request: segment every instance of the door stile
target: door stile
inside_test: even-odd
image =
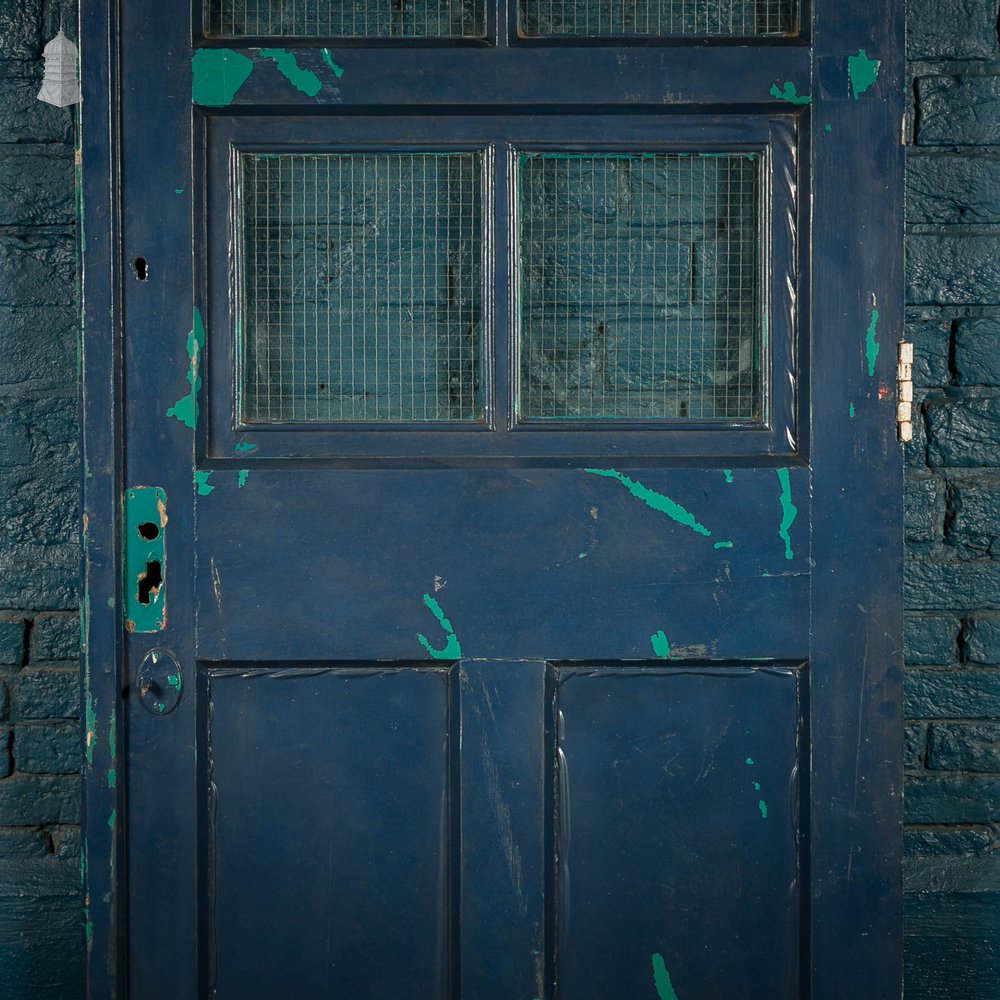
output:
[[[813,188],[812,391],[813,523],[812,645],[811,976],[810,1000],[857,996],[897,999],[901,988],[901,670],[902,456],[896,433],[896,345],[902,334],[902,219],[903,15],[901,2],[851,5],[815,0],[815,78],[812,108]],[[880,60],[872,82],[873,59]]]

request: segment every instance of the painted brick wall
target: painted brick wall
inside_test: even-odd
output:
[[[917,344],[918,437],[907,451],[907,860],[907,1000],[998,1000],[1000,996],[1000,554],[1000,62],[996,0],[909,0],[909,54],[914,82],[908,181],[908,334]],[[53,36],[63,12],[70,35],[72,0],[0,0],[0,978],[4,996],[70,1000],[79,995],[83,930],[79,894],[78,706],[75,659],[78,647],[76,354],[73,194],[73,113],[37,103],[43,40]]]

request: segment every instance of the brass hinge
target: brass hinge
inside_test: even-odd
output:
[[[913,388],[912,377],[912,367],[914,355],[913,342],[900,341],[898,345],[897,384],[897,421],[898,437],[901,442],[910,442],[913,436],[912,413]]]

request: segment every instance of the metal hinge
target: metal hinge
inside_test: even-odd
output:
[[[913,342],[900,341],[898,345],[897,380],[897,423],[898,437],[901,442],[910,442],[913,436],[912,413],[913,388],[912,377],[912,369],[914,354]]]

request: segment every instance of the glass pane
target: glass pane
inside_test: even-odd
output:
[[[622,2],[607,0],[519,0],[519,30],[527,37],[562,35],[598,37],[627,35],[664,37],[690,35],[748,36],[790,33],[797,28],[798,0],[629,0]]]
[[[243,414],[248,421],[403,421],[476,420],[481,418],[483,168],[480,153],[246,154],[241,155],[243,342]]]
[[[519,154],[519,239],[520,353],[519,418],[626,418],[759,419],[761,342],[759,158],[756,154],[582,154],[528,153]]]
[[[397,38],[482,38],[485,34],[485,7],[481,0],[306,0],[204,0],[204,32],[210,37]]]

